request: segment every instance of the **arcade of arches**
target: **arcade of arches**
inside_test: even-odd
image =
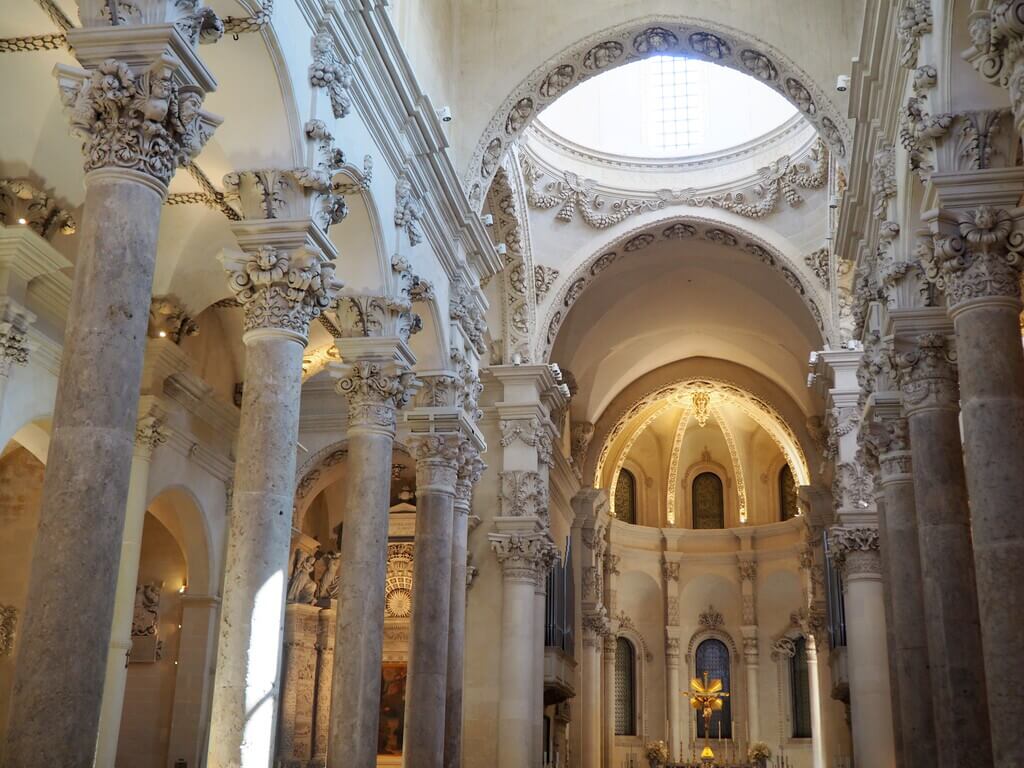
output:
[[[12,768],[628,768],[645,765],[753,768],[1021,768],[1024,757],[1024,348],[1022,338],[1024,0],[796,0],[752,4],[675,0],[519,0],[18,0],[0,18],[0,601],[0,765]],[[724,694],[706,722],[690,697],[709,691]]]

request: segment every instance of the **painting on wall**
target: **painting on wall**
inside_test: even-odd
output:
[[[378,755],[401,755],[403,744],[407,665],[403,663],[384,663],[382,667],[382,672],[378,740]]]

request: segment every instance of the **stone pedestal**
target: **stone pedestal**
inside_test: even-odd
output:
[[[318,615],[316,648],[317,654],[315,708],[312,758],[310,762],[311,768],[324,768],[326,763],[329,739],[331,696],[331,680],[333,665],[336,618],[336,600],[331,600],[331,607],[322,609]]]
[[[842,528],[832,529],[832,550],[843,574],[850,688],[851,714],[853,729],[854,754],[860,764],[889,768],[895,765],[895,749],[888,675],[888,652],[886,644],[885,614],[878,533],[874,528]]]
[[[113,768],[116,758],[129,656],[132,644],[131,634],[145,517],[148,499],[148,485],[152,454],[157,445],[166,442],[167,434],[159,411],[152,410],[141,417],[137,423],[135,446],[130,473],[117,583],[114,600],[114,611],[101,708],[101,713],[95,763],[96,768]]]
[[[958,418],[959,396],[952,354],[943,335],[931,332],[917,337],[911,350],[899,358],[903,394],[913,455],[913,480],[919,542],[924,609],[938,765],[944,768],[991,765],[986,686],[977,603],[966,484],[961,451]]]
[[[332,679],[330,741],[327,763],[334,768],[372,768],[376,767],[384,616],[384,593],[387,569],[388,513],[390,502],[391,465],[397,410],[405,406],[412,394],[414,358],[402,338],[344,338],[337,343],[345,362],[331,369],[338,380],[337,390],[348,398],[348,471],[346,494],[347,517],[342,545],[335,644],[344,652],[335,653]]]
[[[403,749],[403,764],[409,768],[441,768],[444,756],[445,716],[448,637],[450,610],[455,490],[461,447],[466,438],[456,433],[416,436],[411,440],[417,471],[416,554],[414,565],[411,624]]]

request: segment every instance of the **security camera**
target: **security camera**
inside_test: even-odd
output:
[[[444,106],[436,110],[436,114],[441,121],[446,123],[452,121],[452,113],[450,107]]]
[[[836,90],[839,92],[844,92],[848,90],[850,82],[850,75],[838,75],[836,83]]]
[[[484,214],[482,217],[483,224],[488,227],[492,226],[494,222],[494,218],[492,214]]]
[[[498,255],[505,256],[507,253],[507,245],[504,243],[498,243],[496,248]]]

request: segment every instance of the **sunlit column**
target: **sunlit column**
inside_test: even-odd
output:
[[[825,755],[826,735],[824,731],[824,724],[817,657],[816,640],[811,632],[806,636],[806,654],[808,670],[809,690],[809,701],[811,717],[812,741],[812,768],[827,768]]]
[[[229,174],[224,183],[238,201],[243,220],[232,225],[242,252],[224,256],[230,286],[244,311],[245,372],[228,538],[218,654],[207,762],[209,768],[266,768],[272,760],[280,689],[279,677],[291,531],[303,355],[310,321],[329,305],[337,286],[333,278],[335,249],[326,235],[325,202],[331,199],[328,179],[320,187],[307,181],[313,170],[297,171],[256,170]]]

